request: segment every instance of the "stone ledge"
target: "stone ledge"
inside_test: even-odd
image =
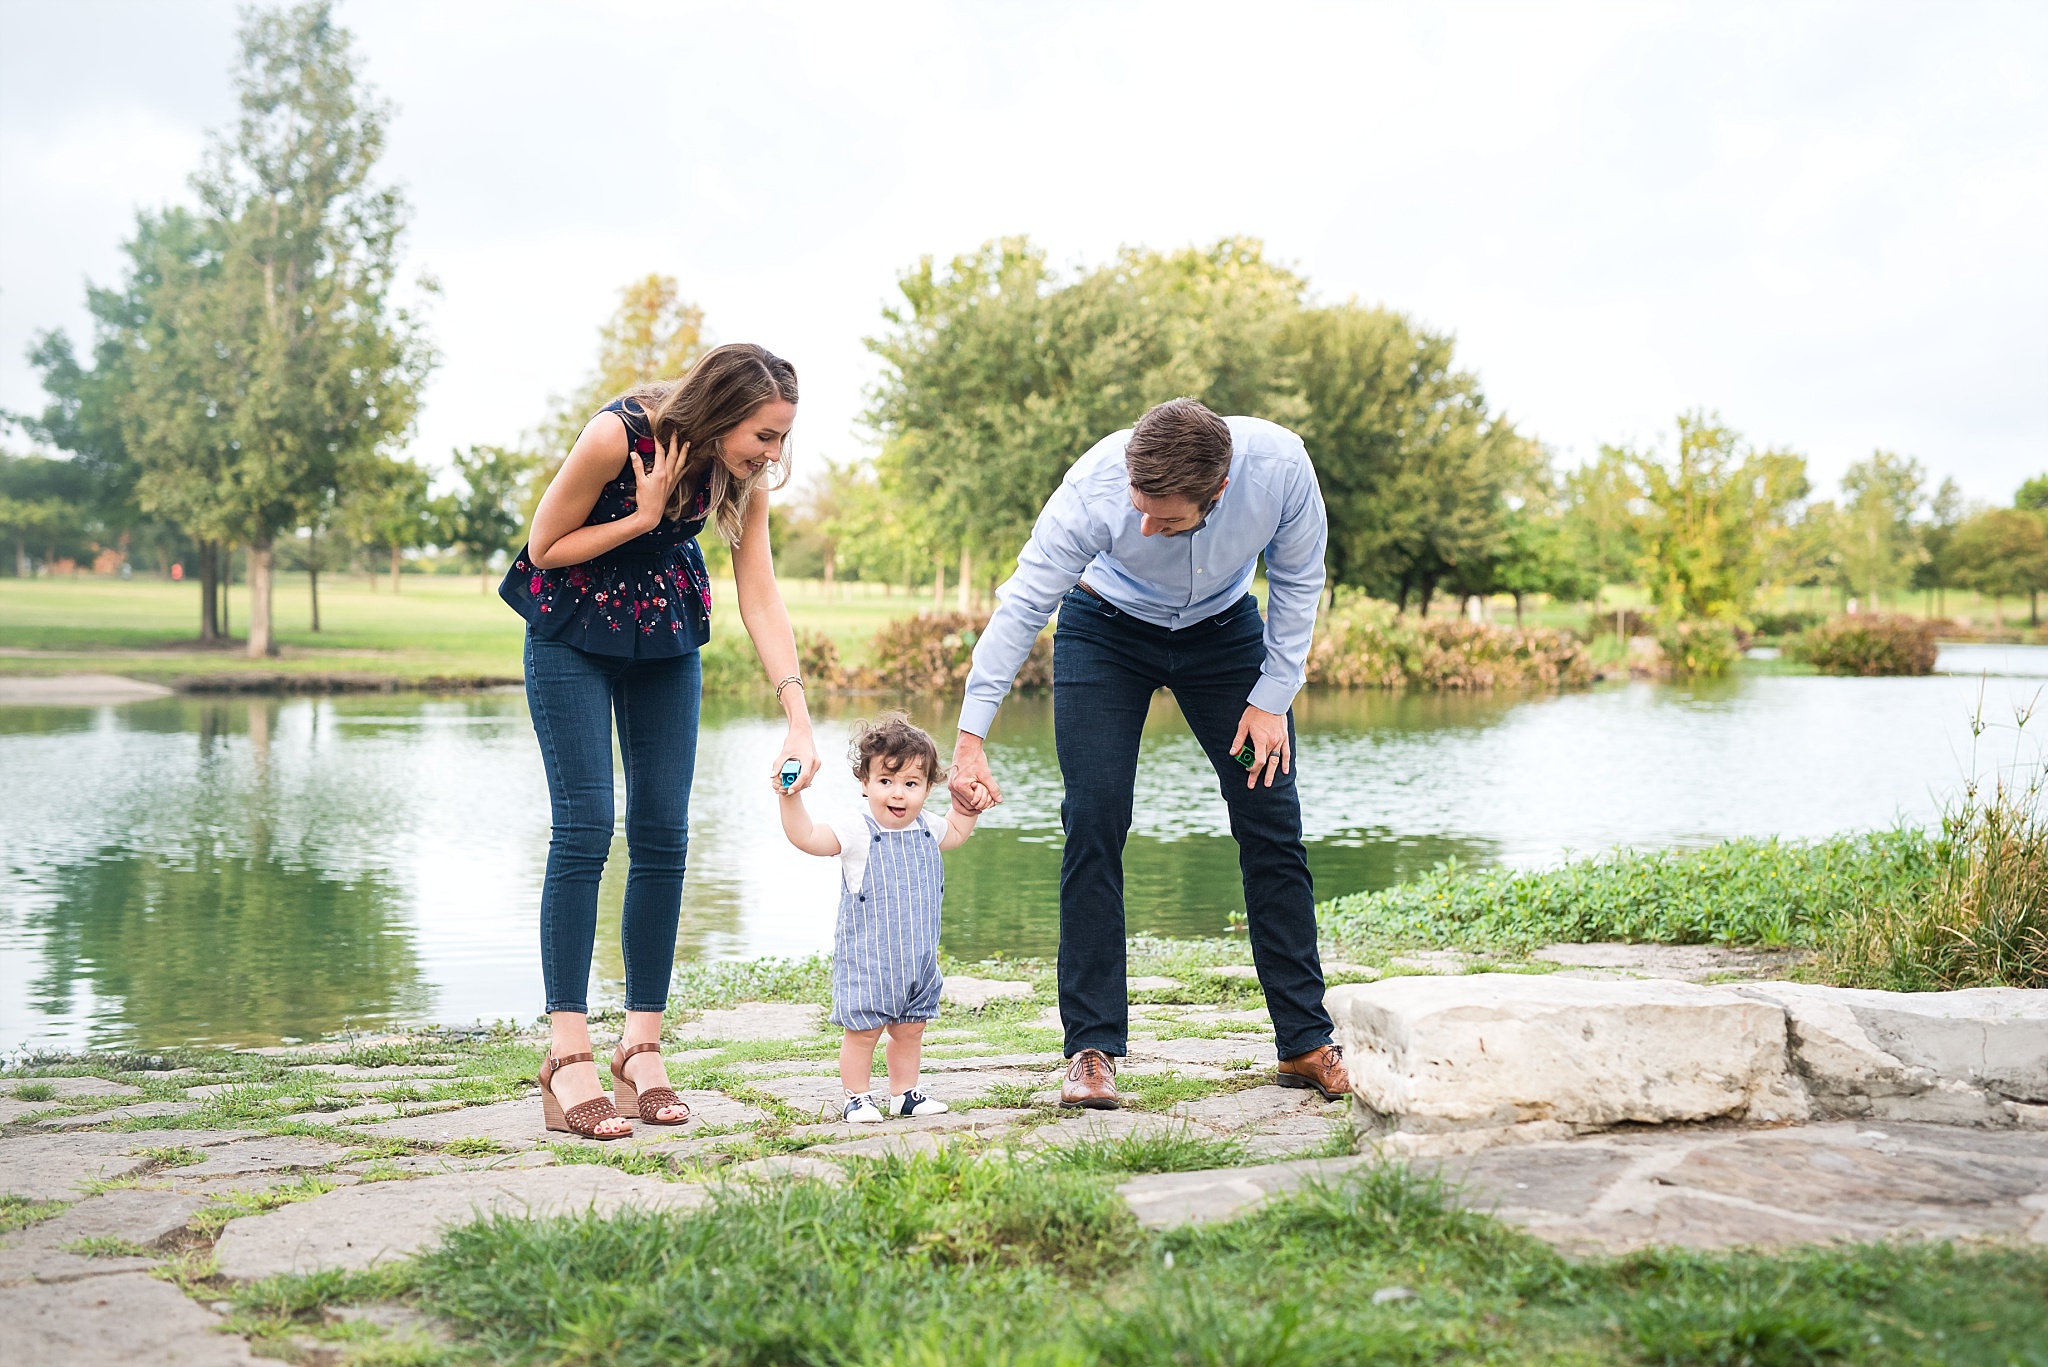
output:
[[[1377,1123],[1416,1132],[1501,1130],[1532,1124],[1588,1130],[1624,1123],[1691,1122],[1723,1117],[1773,1121],[1806,1117],[1804,1092],[1787,1071],[1785,1012],[1775,1005],[1721,989],[1670,981],[1569,981],[1515,974],[1481,974],[1452,977],[1407,977],[1331,989],[1326,997],[1351,1074],[1355,1098]]]
[[[1818,1112],[1833,1115],[1998,1126],[2032,1126],[2048,1105],[2048,992],[2000,988],[1931,993],[1902,993],[1771,982],[1737,989],[1742,995],[1780,1007],[1786,1013],[1790,1068],[1804,1083]]]
[[[1417,1156],[1470,1152],[1491,1144],[1553,1141],[1627,1122],[1658,1124],[1718,1119],[1778,1123],[1830,1117],[2048,1130],[2048,992],[1998,988],[1922,994],[1857,990],[1780,982],[1711,987],[1669,980],[1597,981],[1484,973],[1448,978],[1413,977],[1330,989],[1325,998],[1347,1053],[1357,1107],[1385,1150]]]

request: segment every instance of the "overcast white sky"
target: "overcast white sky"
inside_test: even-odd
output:
[[[1382,302],[1449,331],[1498,406],[1572,462],[1610,441],[1655,440],[1679,408],[1707,405],[1756,441],[1804,450],[1824,484],[1875,446],[1912,454],[1977,497],[2002,500],[2048,457],[2048,4],[1025,4],[775,5],[342,0],[368,78],[398,106],[386,167],[415,206],[408,259],[443,282],[430,327],[441,352],[414,450],[438,465],[456,443],[510,441],[586,371],[618,285],[653,269],[678,276],[721,340],[756,339],[796,361],[806,389],[797,450],[856,455],[871,336],[902,268],[1007,233],[1030,233],[1064,266],[1098,262],[1122,243],[1166,247],[1252,233],[1329,298]],[[114,280],[135,207],[184,199],[208,130],[229,121],[235,6],[210,0],[0,0],[0,408],[41,406],[23,351],[40,329],[85,330],[84,283]]]

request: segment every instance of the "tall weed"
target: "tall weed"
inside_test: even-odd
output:
[[[1927,895],[1907,903],[1879,903],[1852,909],[1822,948],[1822,964],[1833,980],[1847,984],[1901,990],[1940,990],[1987,986],[2048,989],[2048,768],[2017,758],[2030,712],[2017,718],[2014,765],[1994,769],[1988,787],[1974,775],[1944,814],[1934,849],[1936,874]],[[1979,713],[1972,726],[1979,742],[1988,728]]]

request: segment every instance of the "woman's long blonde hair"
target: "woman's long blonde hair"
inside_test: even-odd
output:
[[[670,493],[664,516],[679,521],[692,498],[707,461],[710,466],[711,519],[730,546],[738,543],[751,496],[756,487],[781,488],[790,474],[790,454],[786,439],[781,458],[744,480],[735,480],[718,456],[720,443],[763,404],[779,398],[793,405],[798,401],[797,375],[790,362],[753,343],[728,343],[706,352],[679,380],[643,384],[620,397],[634,400],[647,418],[656,443],[687,442],[690,448],[684,471]]]

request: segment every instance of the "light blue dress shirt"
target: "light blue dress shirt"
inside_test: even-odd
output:
[[[1234,442],[1228,485],[1200,531],[1173,536],[1143,536],[1140,515],[1131,503],[1124,453],[1130,429],[1106,436],[1076,462],[1041,512],[1012,577],[997,590],[1000,605],[977,643],[958,726],[961,731],[984,736],[1038,635],[1067,591],[1081,580],[1116,608],[1148,623],[1177,630],[1221,614],[1249,590],[1260,554],[1265,555],[1269,588],[1262,673],[1246,702],[1274,714],[1284,714],[1301,687],[1325,578],[1326,515],[1315,474],[1300,436],[1274,423],[1250,417],[1225,418]]]

